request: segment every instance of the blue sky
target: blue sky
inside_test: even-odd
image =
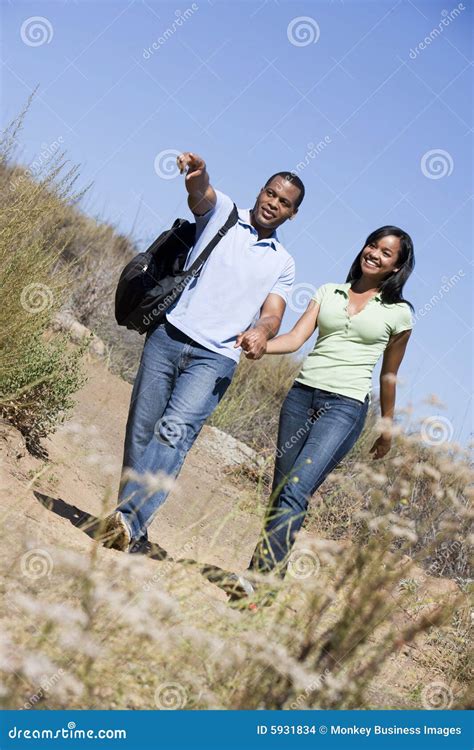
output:
[[[352,260],[370,231],[386,223],[404,227],[414,238],[417,266],[404,291],[417,310],[415,328],[400,375],[399,405],[414,404],[417,416],[434,418],[434,439],[466,440],[471,432],[472,326],[472,10],[471,2],[285,2],[278,0],[171,2],[62,0],[12,3],[2,0],[2,128],[19,113],[33,87],[41,85],[22,134],[23,161],[30,162],[55,141],[65,148],[72,161],[81,164],[81,184],[94,183],[82,206],[87,213],[115,224],[143,247],[178,215],[187,215],[185,188],[173,169],[173,153],[190,149],[205,156],[213,184],[230,195],[241,206],[252,205],[258,190],[268,175],[282,168],[296,171],[306,184],[306,198],[296,219],[280,229],[280,237],[297,262],[297,287],[283,324],[284,330],[295,321],[312,288],[326,282],[344,280]],[[423,402],[431,394],[436,394],[446,408]]]

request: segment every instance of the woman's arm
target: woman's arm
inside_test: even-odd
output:
[[[306,310],[289,333],[277,336],[267,342],[266,349],[266,354],[281,354],[295,352],[311,337],[317,325],[317,321],[320,305],[315,300],[311,300]]]
[[[380,394],[381,416],[391,424],[393,420],[396,396],[396,377],[401,363],[403,359],[408,341],[410,337],[411,331],[407,330],[400,333],[391,338],[384,354],[380,378]],[[375,442],[370,451],[374,454],[373,459],[381,458],[387,454],[390,449],[392,440],[391,429],[386,429]]]

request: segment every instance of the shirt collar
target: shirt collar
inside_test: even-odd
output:
[[[351,287],[351,282],[339,283],[334,290],[334,293],[339,293],[343,295],[348,298],[348,291]],[[382,299],[380,291],[371,299],[381,302]]]
[[[249,228],[253,233],[257,234],[256,230],[250,222],[250,215],[251,209],[242,209],[238,208],[238,223]],[[279,239],[276,231],[272,231],[274,232],[267,238],[259,240],[260,243],[264,244],[270,244],[277,251],[277,243],[279,243]]]

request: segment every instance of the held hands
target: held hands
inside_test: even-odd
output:
[[[246,357],[251,360],[258,360],[266,353],[267,337],[265,331],[261,328],[253,328],[246,332],[238,334],[234,348],[242,347]]]
[[[374,454],[372,458],[375,460],[383,458],[389,451],[391,447],[392,440],[390,435],[384,434],[383,433],[377,438],[369,452]]]

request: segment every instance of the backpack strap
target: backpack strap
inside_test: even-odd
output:
[[[188,269],[185,270],[185,273],[193,276],[198,276],[204,264],[209,257],[212,251],[221,239],[223,238],[230,228],[236,224],[238,219],[238,211],[234,202],[232,210],[223,226],[218,231],[205,248],[199,255]]]

